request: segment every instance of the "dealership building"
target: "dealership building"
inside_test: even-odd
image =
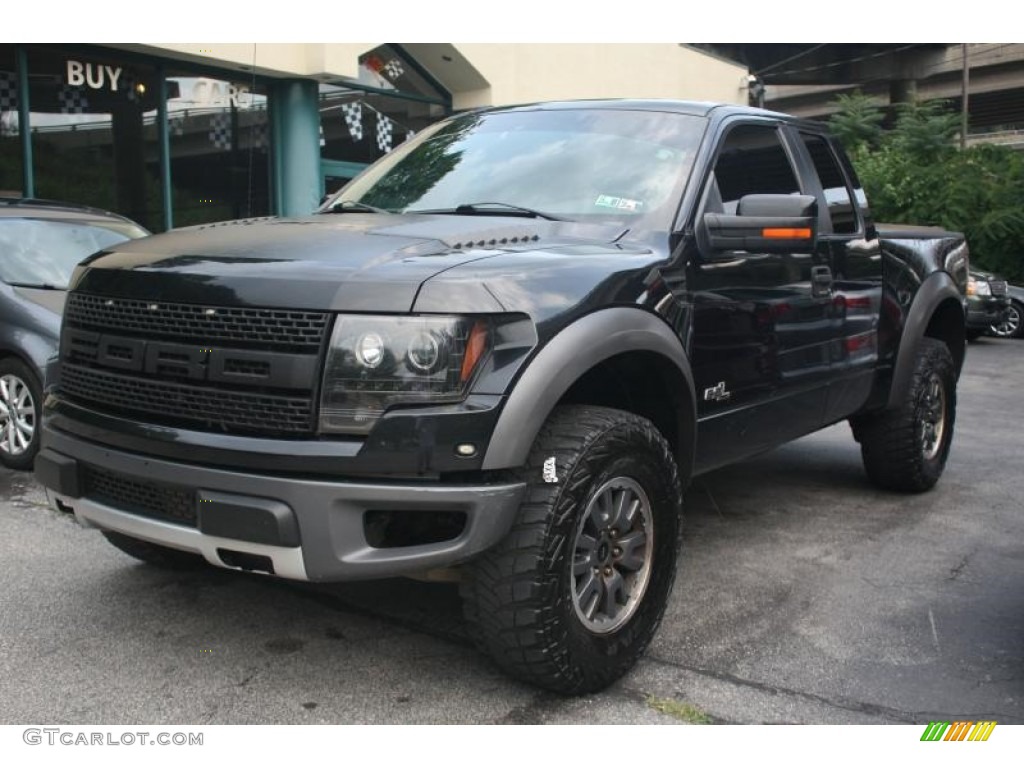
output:
[[[313,211],[324,193],[335,190],[369,164],[428,125],[452,113],[482,107],[558,99],[625,97],[686,99],[747,103],[747,70],[737,64],[678,44],[340,44],[324,44],[0,45],[0,194],[65,200],[117,211],[154,231],[217,220],[274,214],[299,215]]]

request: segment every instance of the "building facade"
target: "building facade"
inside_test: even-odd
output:
[[[685,46],[670,44],[342,44],[316,44],[0,45],[0,194],[56,199],[92,205],[121,213],[154,231],[217,220],[274,214],[302,215],[314,210],[320,199],[418,131],[454,112],[481,107],[556,99],[625,97],[686,99],[746,103],[747,69]]]

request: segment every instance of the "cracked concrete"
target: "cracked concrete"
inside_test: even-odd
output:
[[[917,723],[952,718],[1024,723],[1024,457],[1020,450],[1019,393],[1024,376],[1024,343],[984,340],[971,346],[961,387],[956,439],[947,472],[936,491],[920,496],[893,495],[868,487],[848,428],[844,424],[696,481],[686,499],[686,531],[679,575],[664,622],[647,655],[625,679],[599,695],[566,700],[509,681],[469,646],[460,618],[457,591],[449,585],[398,581],[309,587],[216,571],[176,575],[137,564],[68,518],[50,511],[30,475],[0,471],[0,722],[113,723],[680,723],[651,706],[650,701],[674,701],[720,723]]]

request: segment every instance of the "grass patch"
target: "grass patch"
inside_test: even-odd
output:
[[[647,706],[656,711],[688,724],[702,725],[712,723],[710,716],[702,710],[690,704],[673,699],[666,699],[648,696],[646,700]]]

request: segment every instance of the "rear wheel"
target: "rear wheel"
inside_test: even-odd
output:
[[[854,431],[861,443],[863,462],[869,478],[882,488],[910,492],[921,492],[933,487],[943,472],[950,448],[955,420],[956,378],[955,364],[947,346],[938,339],[923,338],[910,387],[902,402],[896,408],[854,420]]]
[[[155,544],[138,539],[113,531],[102,531],[105,538],[115,547],[125,553],[139,560],[164,569],[178,571],[199,569],[208,565],[205,559],[200,555]]]
[[[571,406],[558,408],[540,432],[522,475],[528,485],[516,524],[502,543],[468,566],[463,588],[466,613],[479,644],[506,672],[525,681],[560,693],[577,694],[602,690],[631,668],[650,642],[664,612],[673,581],[681,528],[681,487],[678,470],[668,444],[650,421],[626,412],[601,407]]]

